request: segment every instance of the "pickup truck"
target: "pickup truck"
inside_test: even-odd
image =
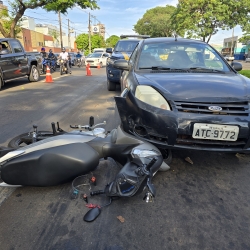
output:
[[[26,52],[23,47],[19,40],[11,38],[1,38],[0,41],[0,89],[7,82],[16,79],[26,77],[28,76],[29,81],[34,82],[38,81],[40,77],[40,74],[42,62],[42,58],[40,52]]]

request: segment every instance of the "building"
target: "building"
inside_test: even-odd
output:
[[[106,33],[105,29],[105,25],[100,23],[96,25],[93,25],[91,28],[91,35],[97,34],[101,35],[104,39],[105,41],[105,33]]]
[[[35,20],[33,18],[25,16],[23,16],[22,19],[21,23],[21,27],[27,29],[35,31],[36,23],[35,25]]]
[[[225,38],[223,42],[223,49],[222,47],[221,53],[223,56],[227,55],[231,55],[231,47],[232,49],[232,55],[234,55],[235,60],[244,60],[245,58],[245,53],[248,53],[248,49],[247,46],[239,42],[239,37],[237,36],[232,36],[234,37]]]

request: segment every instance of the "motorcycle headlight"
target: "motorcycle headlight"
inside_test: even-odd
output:
[[[158,152],[153,150],[141,149],[139,149],[135,148],[131,153],[134,159],[135,158],[144,158],[156,156],[162,155]]]
[[[137,86],[135,94],[135,97],[141,101],[146,103],[152,106],[166,110],[171,110],[170,106],[168,103],[160,93],[153,88],[149,86],[139,85],[141,86]]]

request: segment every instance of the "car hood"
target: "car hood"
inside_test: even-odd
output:
[[[250,98],[250,80],[242,75],[233,73],[223,74],[214,73],[210,74],[204,73],[174,73],[176,74],[168,73],[147,73],[138,73],[135,75],[139,85],[150,85],[156,88],[167,98],[171,96],[175,101],[180,100],[184,101],[190,100],[202,102],[203,101],[209,101],[224,98],[230,101],[242,99],[246,100]]]
[[[129,60],[129,58],[132,52],[113,52],[111,58],[111,59],[115,60],[122,59]]]

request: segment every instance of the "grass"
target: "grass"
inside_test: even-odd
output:
[[[243,70],[239,71],[239,73],[249,78],[250,78],[250,70]]]

